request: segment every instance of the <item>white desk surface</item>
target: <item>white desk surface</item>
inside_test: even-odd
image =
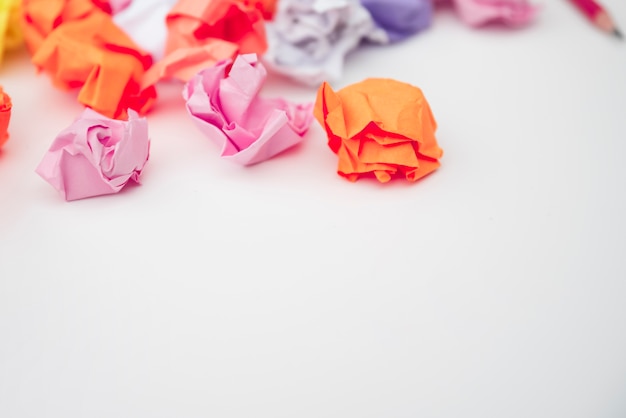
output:
[[[414,185],[400,180],[383,186],[369,179],[352,184],[336,175],[336,158],[328,148],[321,128],[315,124],[301,146],[265,163],[245,169],[219,159],[219,150],[200,133],[186,114],[177,84],[162,85],[159,106],[148,116],[152,140],[151,157],[142,178],[144,184],[115,195],[67,203],[33,171],[53,139],[81,110],[74,96],[54,89],[45,74],[37,77],[24,52],[7,58],[0,72],[0,81],[15,101],[10,140],[0,155],[0,418],[277,417],[609,418],[626,417],[626,44],[594,29],[566,1],[547,1],[537,22],[527,29],[509,31],[495,26],[476,31],[462,24],[451,10],[439,11],[431,30],[393,47],[366,47],[351,55],[338,88],[371,76],[396,78],[422,87],[439,123],[438,140],[445,153],[440,170]],[[263,93],[314,101],[315,90],[274,78]],[[626,29],[626,1],[604,0],[616,20]]]

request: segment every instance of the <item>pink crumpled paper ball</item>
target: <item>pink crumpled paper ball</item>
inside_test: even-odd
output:
[[[258,96],[267,76],[266,70],[255,54],[239,55],[234,62],[230,59],[220,62],[214,66],[201,71],[186,84],[183,93],[187,108],[195,123],[205,135],[222,148],[221,156],[242,165],[252,165],[263,161],[301,142],[313,119],[313,103],[295,104],[281,98],[263,98]]]
[[[58,135],[35,171],[69,201],[101,195],[117,193],[130,181],[138,183],[141,172],[149,157],[150,144],[146,118],[140,118],[136,112],[128,109],[129,121],[123,121],[111,119],[87,108],[72,124]]]
[[[459,15],[463,21],[472,26],[479,26],[493,22],[499,22],[511,26],[522,26],[531,22],[535,17],[538,11],[538,7],[528,0],[452,0]]]

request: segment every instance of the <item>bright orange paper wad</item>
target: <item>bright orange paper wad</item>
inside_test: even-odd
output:
[[[79,102],[110,118],[123,119],[127,117],[127,109],[130,108],[142,114],[150,109],[156,97],[156,92],[153,86],[142,91],[140,83],[146,69],[150,67],[152,60],[149,54],[139,49],[134,43],[120,28],[116,26],[109,15],[104,12],[95,12],[82,19],[64,23],[52,31],[45,39],[31,60],[40,69],[50,74],[54,85],[62,89],[69,89],[81,87],[78,97]]]
[[[8,128],[11,116],[12,104],[10,97],[4,92],[0,85],[0,149],[8,139]]]
[[[429,105],[420,89],[411,85],[390,79],[368,79],[335,92],[326,82],[319,88],[314,113],[317,120],[327,131],[329,148],[339,156],[338,174],[353,182],[363,175],[373,175],[381,182],[387,182],[396,176],[403,176],[410,181],[415,181],[431,173],[440,166],[439,160],[443,153],[437,144],[435,136],[436,122]]]
[[[84,19],[93,14],[101,13],[104,11],[90,0],[22,0],[22,12],[23,28],[26,45],[33,55],[39,48],[47,36],[55,29],[59,26],[65,23]]]
[[[261,55],[266,51],[267,46],[263,14],[266,9],[261,1],[243,0],[180,0],[169,13],[166,19],[168,33],[164,58],[153,66],[146,74],[141,85],[145,87],[154,85],[161,79],[172,78],[187,81],[201,69],[210,67],[223,60],[233,58],[238,54],[254,53]]]

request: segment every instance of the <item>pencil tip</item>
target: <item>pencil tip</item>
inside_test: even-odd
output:
[[[613,32],[615,36],[622,40],[624,39],[623,35],[619,29],[618,28],[614,28]]]

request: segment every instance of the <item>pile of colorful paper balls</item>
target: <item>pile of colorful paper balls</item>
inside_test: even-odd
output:
[[[158,99],[155,85],[166,78],[180,80],[188,112],[201,130],[222,149],[222,156],[242,165],[257,164],[300,142],[315,117],[325,129],[330,149],[339,157],[338,173],[353,182],[362,176],[372,176],[384,183],[397,176],[414,181],[437,169],[442,152],[435,140],[436,122],[420,88],[389,79],[368,79],[334,93],[329,83],[341,76],[345,55],[364,43],[388,44],[401,41],[431,26],[434,7],[455,7],[463,21],[476,27],[495,20],[511,26],[521,26],[532,20],[537,10],[526,0],[455,0],[445,3],[425,0],[0,0],[0,54],[25,43],[35,66],[48,75],[56,87],[67,90],[79,89],[78,100],[87,109],[65,130],[58,135],[36,171],[68,200],[118,192],[129,180],[137,181],[149,155],[148,127],[144,116]],[[268,74],[280,74],[318,89],[316,104],[295,104],[279,98],[263,98],[259,94]],[[6,140],[12,106],[20,106],[0,89],[0,147]],[[370,112],[355,111],[363,97],[368,97]]]

